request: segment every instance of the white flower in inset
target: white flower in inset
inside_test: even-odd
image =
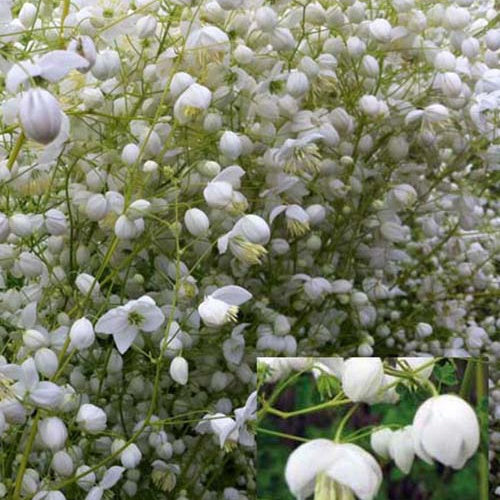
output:
[[[413,463],[415,453],[413,445],[412,432],[412,426],[408,426],[394,431],[388,428],[384,428],[378,429],[371,434],[370,443],[373,450],[380,456],[387,459],[390,458],[394,461],[399,469],[406,474],[408,474]]]
[[[382,471],[373,456],[358,446],[353,444],[335,443],[326,439],[315,439],[299,446],[288,458],[285,470],[285,479],[293,495],[300,500],[304,500],[315,492],[319,499],[329,491],[344,495],[333,498],[352,498],[353,494],[362,500],[370,500],[375,497],[382,481]]]
[[[148,332],[153,332],[162,324],[165,318],[162,312],[156,305],[153,299],[147,296],[143,296],[138,299],[130,301],[126,304],[113,309],[104,314],[98,321],[95,326],[95,332],[112,335],[119,352],[123,354],[127,351],[134,341],[139,331]]]
[[[206,296],[204,300],[198,307],[198,312],[205,325],[212,327],[218,327],[232,321],[236,321],[239,308],[239,306],[252,298],[252,294],[243,288],[235,285],[230,285],[218,289],[210,295]]]
[[[357,358],[350,358],[345,361],[342,377],[342,388],[347,397],[355,402],[361,402],[372,403],[377,400],[379,392],[383,385],[384,375],[383,364],[380,358],[366,358],[361,357]]]
[[[447,466],[457,469],[461,469],[467,461],[478,450],[480,435],[478,419],[473,409],[466,401],[459,397],[451,394],[446,394],[433,397],[424,402],[416,412],[413,422],[413,441],[415,452],[421,459],[429,463],[434,459]]]
[[[409,473],[413,463],[415,453],[413,443],[413,435],[412,426],[406,426],[404,428],[394,431],[389,442],[388,450],[390,456],[394,461],[399,469],[405,474]]]

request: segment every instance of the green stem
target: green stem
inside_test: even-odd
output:
[[[18,156],[22,146],[23,145],[25,141],[25,137],[24,132],[21,132],[18,137],[15,144],[13,149],[9,157],[7,165],[7,169],[10,171],[12,168]]]
[[[33,421],[30,433],[22,458],[18,473],[17,473],[14,491],[13,494],[13,500],[19,500],[24,476],[27,466],[29,458],[30,453],[35,440],[38,428],[38,422],[41,414],[37,413]]]
[[[306,442],[310,441],[308,439],[297,436],[279,432],[270,430],[271,429],[266,429],[261,427],[257,427],[257,431],[261,433],[284,438],[296,441],[302,442]]]
[[[342,419],[338,427],[334,438],[335,442],[339,442],[342,432],[346,424],[355,411],[359,408],[359,404],[355,404],[346,414]]]
[[[460,397],[465,399],[470,392],[470,390],[474,373],[475,363],[473,360],[468,360],[461,385],[459,393]]]
[[[346,399],[336,401],[333,400],[310,407],[290,412],[286,412],[278,410],[274,408],[268,408],[267,411],[268,413],[273,414],[282,418],[286,419],[305,414],[319,411],[330,408],[347,404],[348,404],[352,401]]]

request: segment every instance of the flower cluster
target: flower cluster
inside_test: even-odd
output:
[[[481,356],[497,364],[500,356],[498,292],[500,129],[500,34],[494,0],[458,0],[442,2],[393,1],[141,0],[0,0],[0,463],[0,498],[95,499],[116,494],[125,498],[166,494],[173,499],[244,500],[255,495],[253,427],[256,353],[268,356],[322,355]],[[498,448],[498,372],[492,369],[492,451]],[[359,402],[377,399],[379,386],[361,389],[346,378],[346,393]],[[375,360],[361,375],[386,383]]]

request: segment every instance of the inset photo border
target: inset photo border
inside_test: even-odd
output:
[[[381,359],[360,357],[348,358],[281,358],[258,358],[258,408],[256,424],[257,446],[257,499],[262,500],[402,500],[486,500],[490,498],[488,478],[488,366],[480,359],[414,357]]]

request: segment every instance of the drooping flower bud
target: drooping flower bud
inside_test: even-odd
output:
[[[24,93],[21,99],[19,107],[19,114],[21,123],[26,136],[31,139],[42,144],[49,144],[58,136],[61,129],[62,121],[62,112],[56,98],[49,92],[44,89],[38,88],[33,88]]]
[[[424,402],[416,412],[413,422],[413,441],[415,452],[421,459],[429,463],[434,459],[447,466],[457,469],[461,469],[477,450],[479,445],[480,431],[477,417],[473,409],[466,401],[459,397],[451,394],[447,394],[433,397]]]
[[[174,381],[182,385],[186,384],[188,380],[188,374],[189,370],[187,361],[181,356],[176,356],[172,361],[170,365],[169,371],[170,375]]]

